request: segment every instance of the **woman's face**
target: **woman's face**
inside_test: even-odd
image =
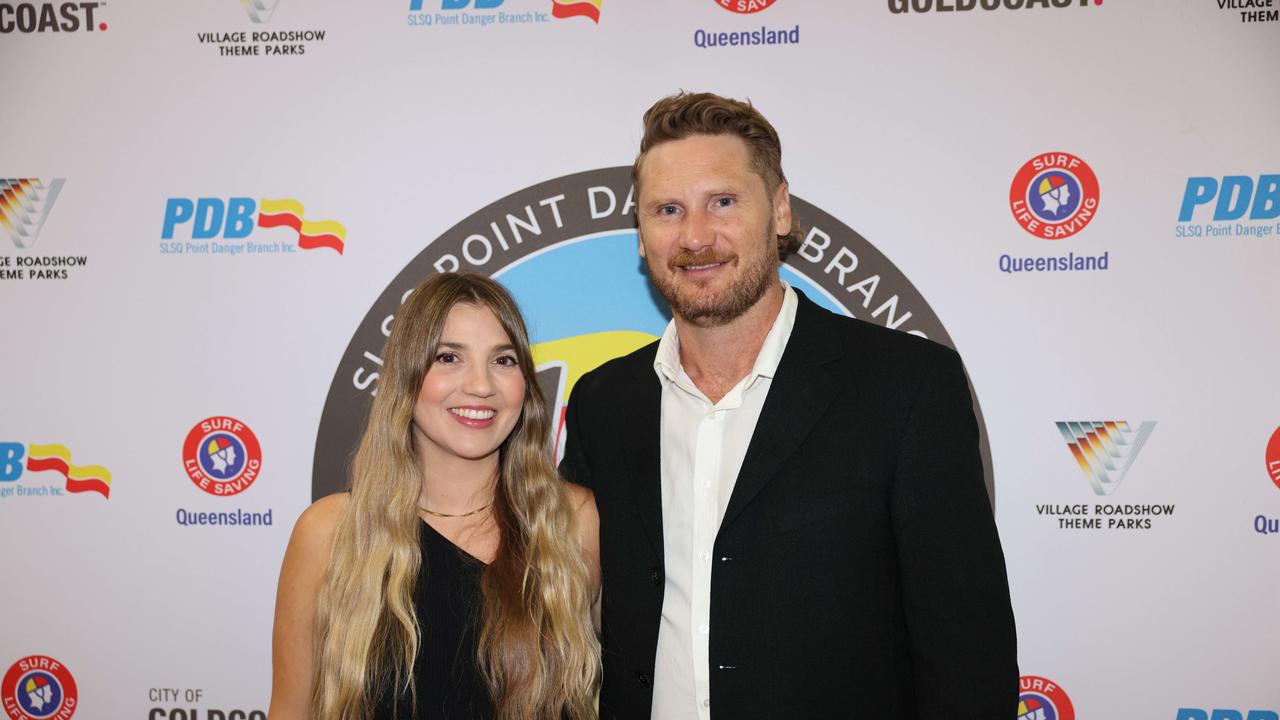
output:
[[[450,462],[458,460],[492,460],[520,417],[526,386],[512,342],[491,310],[481,305],[459,303],[450,310],[441,335],[439,345],[425,375],[414,410],[420,453],[429,466],[436,461]]]

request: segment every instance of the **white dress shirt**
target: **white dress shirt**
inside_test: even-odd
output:
[[[651,718],[655,720],[710,720],[709,656],[710,608],[712,555],[715,539],[774,375],[793,328],[798,300],[794,291],[783,282],[784,301],[750,372],[717,403],[713,404],[685,373],[679,358],[679,340],[673,320],[668,325],[658,345],[654,368],[661,382],[661,487],[665,574],[665,589],[657,647]]]

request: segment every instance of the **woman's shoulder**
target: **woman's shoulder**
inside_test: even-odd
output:
[[[564,484],[565,490],[570,506],[573,510],[575,515],[581,516],[584,511],[593,515],[597,512],[594,497],[594,493],[590,489],[572,482],[565,481]]]
[[[306,549],[323,549],[327,551],[327,546],[331,543],[338,524],[349,501],[349,493],[341,492],[324,497],[314,502],[302,512],[295,524],[293,532],[293,541]]]
[[[569,482],[565,482],[566,496],[573,511],[573,518],[583,547],[593,554],[598,546],[598,537],[600,520],[593,493],[589,488]]]

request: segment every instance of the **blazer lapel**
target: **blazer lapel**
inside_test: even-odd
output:
[[[619,446],[627,449],[630,455],[625,464],[632,476],[627,484],[648,539],[660,566],[664,563],[661,494],[660,438],[661,426],[661,385],[652,368],[653,354],[647,353],[641,356],[646,359],[633,368],[634,383],[628,388],[629,398],[621,405],[632,413],[619,425],[624,437],[620,438]]]
[[[793,329],[772,382],[721,523],[721,530],[728,526],[783,467],[825,412],[837,393],[839,384],[824,365],[843,353],[831,340],[833,334],[822,331],[823,310],[796,291],[800,300]]]

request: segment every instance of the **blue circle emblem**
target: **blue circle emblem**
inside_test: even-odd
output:
[[[23,712],[33,718],[42,718],[51,716],[61,707],[63,699],[63,690],[60,682],[51,674],[41,671],[34,671],[20,678],[15,689],[16,699]]]
[[[237,436],[223,432],[218,432],[210,435],[203,440],[197,452],[197,457],[202,471],[211,478],[220,481],[230,480],[239,476],[245,468],[248,460],[244,444]]]
[[[1075,215],[1080,206],[1082,199],[1081,185],[1074,175],[1060,170],[1049,170],[1035,176],[1027,187],[1027,206],[1033,214],[1044,222],[1052,224],[1064,221]]]

